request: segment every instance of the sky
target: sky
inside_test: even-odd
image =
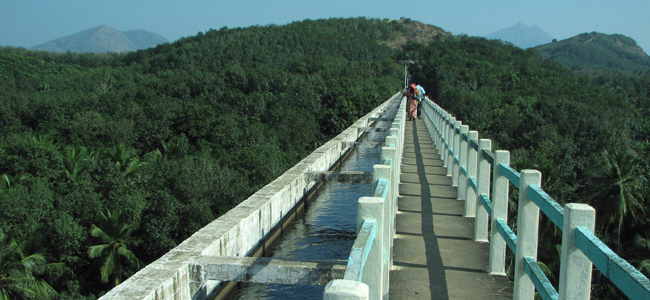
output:
[[[608,34],[620,34],[633,38],[646,53],[650,53],[650,0],[546,0],[542,1],[522,0],[414,0],[408,1],[394,0],[214,0],[10,0],[0,0],[0,46],[9,46],[29,48],[88,29],[104,25],[123,31],[141,29],[159,34],[172,42],[182,37],[191,36],[213,29],[243,27],[274,24],[282,25],[295,21],[335,18],[363,17],[394,20],[404,17],[439,27],[453,34],[466,34],[472,36],[484,36],[520,23],[530,26],[537,26],[555,39],[562,40],[587,32],[598,32]]]

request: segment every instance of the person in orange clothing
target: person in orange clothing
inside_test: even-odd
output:
[[[407,120],[409,121],[413,121],[417,118],[418,98],[419,100],[418,92],[419,92],[414,83],[413,83],[409,85],[407,92],[408,114]]]

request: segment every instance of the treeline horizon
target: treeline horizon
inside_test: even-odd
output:
[[[58,54],[7,47],[0,49],[0,176],[0,245],[9,250],[5,261],[18,261],[34,253],[42,256],[37,270],[13,265],[34,285],[40,298],[94,299],[163,254],[258,190],[403,87],[403,67],[395,61],[409,58],[417,63],[408,69],[412,79],[423,85],[432,99],[495,144],[494,149],[510,149],[514,168],[539,168],[544,177],[543,188],[560,203],[585,202],[597,208],[598,235],[618,253],[648,275],[650,246],[645,213],[648,207],[648,159],[650,77],[648,73],[602,73],[591,78],[544,59],[534,49],[524,50],[503,42],[464,36],[438,37],[427,44],[411,43],[395,51],[382,42],[415,35],[400,22],[355,18],[295,22],[287,25],[211,30],[150,49],[124,54]],[[546,225],[539,257],[550,274],[556,274],[557,233]],[[604,280],[595,276],[593,297],[605,299],[622,295]],[[623,182],[627,198],[616,198],[610,180]],[[610,171],[627,169],[625,181]],[[511,207],[511,225],[515,225],[516,207]],[[29,298],[17,292],[9,297]]]

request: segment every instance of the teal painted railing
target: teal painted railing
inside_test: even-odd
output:
[[[389,129],[389,134],[381,151],[382,164],[373,165],[373,183],[375,187],[373,196],[359,198],[357,212],[357,236],[349,256],[344,278],[331,281],[325,288],[323,299],[384,299],[388,298],[389,272],[392,265],[392,256],[393,242],[395,235],[395,217],[397,210],[397,202],[401,161],[403,148],[405,119],[401,112],[405,111],[406,102],[403,98],[396,108],[398,112]]]
[[[593,234],[595,225],[595,210],[586,204],[568,204],[562,207],[541,188],[541,173],[536,170],[523,170],[519,172],[509,166],[510,156],[508,151],[491,151],[491,140],[478,138],[478,132],[471,130],[427,98],[423,104],[426,123],[447,169],[447,175],[452,177],[452,185],[458,186],[459,200],[465,200],[465,217],[475,217],[475,242],[490,242],[490,256],[489,273],[496,275],[505,275],[505,265],[506,245],[515,255],[514,299],[534,299],[535,289],[543,299],[590,299],[592,264],[630,299],[650,299],[650,281],[626,261],[622,259]],[[559,292],[554,288],[537,263],[537,246],[540,209],[563,233]],[[516,234],[507,224],[509,188],[510,182],[519,189],[519,198]]]

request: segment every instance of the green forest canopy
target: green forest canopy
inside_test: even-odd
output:
[[[295,22],[288,25],[212,30],[153,48],[125,54],[55,54],[8,47],[0,49],[0,135],[0,225],[2,231],[24,240],[41,238],[41,243],[29,251],[43,253],[49,262],[64,262],[70,271],[40,275],[65,299],[93,299],[113,286],[100,280],[105,256],[98,252],[90,259],[88,250],[120,239],[114,236],[90,235],[111,228],[129,228],[128,249],[139,261],[124,256],[121,271],[110,278],[126,277],[161,255],[259,189],[401,88],[404,69],[394,61],[411,58],[417,64],[408,68],[413,80],[423,84],[432,99],[486,137],[493,139],[497,149],[510,149],[516,169],[535,167],[545,173],[544,187],[560,202],[588,202],[599,210],[599,234],[636,266],[643,267],[650,250],[647,245],[632,243],[645,236],[648,190],[642,183],[649,169],[645,155],[650,131],[649,113],[650,79],[648,73],[610,73],[596,77],[579,76],[562,66],[545,60],[534,50],[523,50],[502,42],[464,36],[439,35],[428,43],[413,42],[396,51],[383,44],[412,35],[407,22],[355,18]],[[631,161],[629,186],[637,195],[627,213],[617,214],[613,192],[594,188],[607,186],[607,162],[622,162]],[[549,235],[539,257],[552,269],[557,235]],[[618,293],[598,280],[594,289],[602,296]],[[617,154],[617,160],[603,159]]]
[[[650,267],[650,244],[649,221],[646,214],[650,209],[648,149],[650,128],[650,72],[603,72],[596,76],[578,75],[568,68],[542,58],[535,49],[524,50],[499,41],[463,36],[439,37],[428,44],[414,43],[405,46],[398,56],[410,59],[418,63],[410,70],[414,81],[424,84],[430,97],[473,130],[479,131],[481,137],[493,140],[493,149],[505,149],[511,151],[511,165],[516,169],[539,169],[543,175],[542,187],[559,203],[580,202],[592,205],[597,211],[597,234],[619,254],[647,275]],[[540,238],[539,260],[557,289],[561,233],[543,217]],[[597,299],[626,298],[596,271],[592,287],[592,296]],[[516,229],[516,190],[511,196],[510,226]]]

